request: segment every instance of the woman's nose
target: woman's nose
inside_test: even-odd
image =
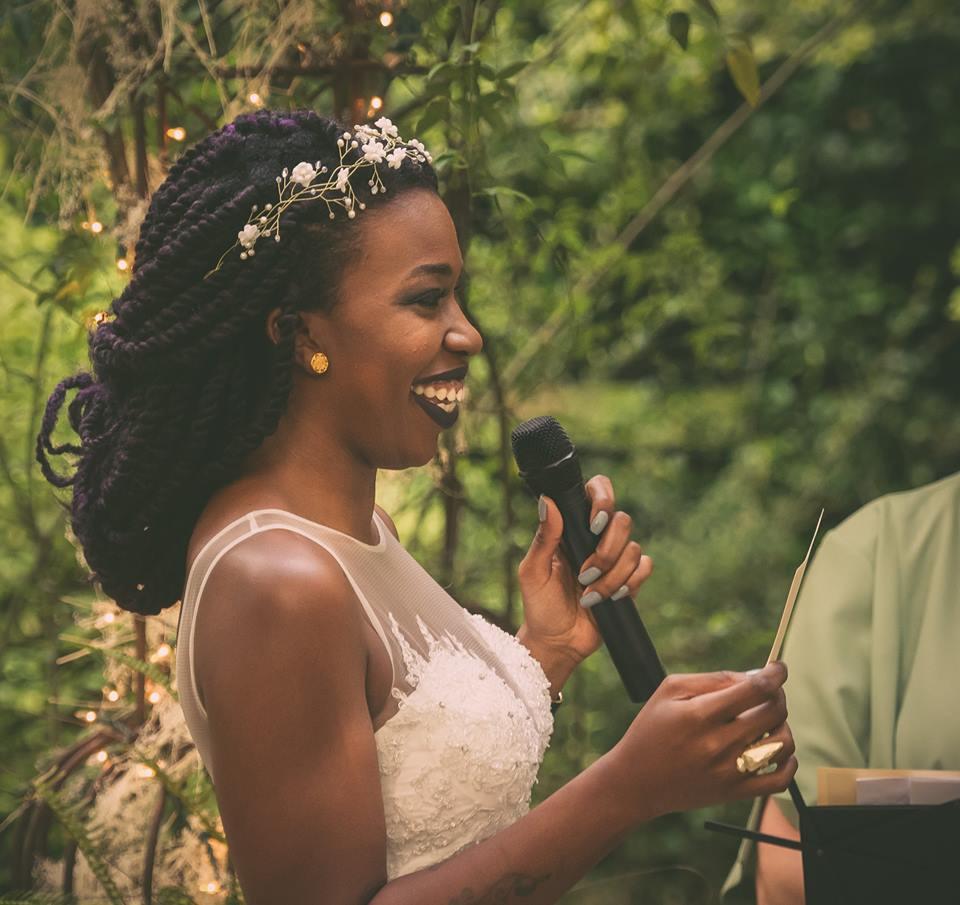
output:
[[[450,348],[473,355],[479,354],[483,347],[483,339],[480,333],[467,318],[461,310],[457,323],[449,329],[446,335],[447,343]]]

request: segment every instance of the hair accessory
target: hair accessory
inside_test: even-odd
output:
[[[265,204],[262,210],[253,204],[247,224],[239,231],[237,241],[221,257],[214,268],[205,274],[204,279],[219,270],[224,260],[238,245],[243,247],[239,258],[244,261],[255,255],[255,245],[260,238],[265,237],[280,241],[280,215],[293,203],[310,200],[321,200],[327,205],[330,220],[335,218],[334,206],[339,205],[345,210],[348,218],[354,218],[358,209],[363,210],[367,206],[358,200],[350,181],[359,170],[372,169],[372,174],[367,183],[372,194],[386,193],[387,189],[381,180],[378,165],[385,161],[389,168],[398,169],[407,157],[420,163],[432,163],[432,156],[417,139],[405,140],[399,137],[397,128],[390,119],[383,117],[376,121],[375,126],[355,125],[353,132],[346,132],[337,140],[340,160],[333,173],[319,162],[301,161],[290,172],[286,166],[277,178],[278,202]]]
[[[310,364],[312,369],[319,374],[325,373],[329,365],[329,359],[324,353],[318,351],[311,357]]]

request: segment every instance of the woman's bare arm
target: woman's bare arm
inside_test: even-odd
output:
[[[210,718],[218,799],[233,858],[248,904],[321,905],[472,905],[519,902],[529,905],[553,903],[640,822],[669,810],[780,789],[796,767],[792,757],[778,773],[765,777],[740,778],[732,764],[745,739],[782,724],[782,678],[769,674],[742,681],[728,673],[703,678],[671,677],[641,714],[645,721],[635,738],[650,739],[639,748],[620,744],[511,826],[435,866],[385,883],[386,834],[375,740],[365,693],[366,656],[360,603],[335,559],[314,543],[289,532],[271,531],[250,539],[224,556],[209,581],[198,621],[197,668]]]
[[[757,864],[756,885],[757,905],[804,905],[804,893],[801,852],[782,847],[759,843],[757,851]],[[798,831],[783,814],[775,799],[767,799],[761,819],[759,831],[772,835],[799,841],[800,835]]]

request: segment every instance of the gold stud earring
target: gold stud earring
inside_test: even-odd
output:
[[[310,364],[315,373],[322,374],[328,369],[329,363],[328,357],[322,352],[317,352],[311,357]]]

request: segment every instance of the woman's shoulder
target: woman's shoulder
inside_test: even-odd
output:
[[[284,508],[283,501],[275,495],[244,485],[231,485],[218,491],[208,499],[196,521],[187,545],[187,575],[199,553],[225,528],[242,518],[246,514],[258,508]]]
[[[253,510],[272,508],[292,511],[293,507],[290,501],[281,495],[267,488],[248,485],[232,485],[214,494],[204,507],[196,522],[188,542],[186,567],[188,573],[197,556],[218,533]],[[266,533],[274,536],[265,542],[267,546],[277,542],[298,549],[308,550],[312,543],[305,539],[293,540],[298,537],[292,532],[275,531]],[[375,504],[375,510],[394,537],[398,537],[397,529],[391,517],[381,506]]]

